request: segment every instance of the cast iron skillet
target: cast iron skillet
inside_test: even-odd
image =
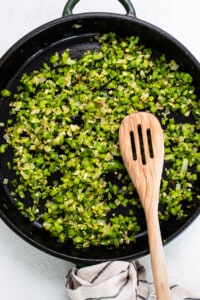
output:
[[[66,48],[70,48],[73,57],[80,57],[85,50],[90,49],[99,49],[99,44],[92,39],[97,33],[114,32],[119,36],[139,35],[141,43],[152,49],[155,56],[164,52],[168,59],[172,58],[176,60],[183,70],[187,71],[192,75],[197,94],[200,98],[200,86],[199,82],[200,74],[200,65],[190,52],[186,48],[170,35],[158,28],[142,20],[136,18],[134,8],[129,0],[119,0],[126,10],[126,15],[107,13],[85,13],[72,15],[72,10],[79,0],[69,0],[64,8],[63,17],[47,23],[31,32],[20,40],[11,48],[7,52],[0,60],[0,90],[6,88],[14,92],[18,84],[19,79],[23,72],[29,72],[37,68],[48,59],[56,51],[61,51]],[[11,197],[9,187],[3,184],[3,178],[12,178],[13,174],[7,169],[6,162],[11,159],[11,155],[8,150],[8,154],[0,156],[0,214],[5,223],[20,236],[33,245],[50,254],[78,264],[92,264],[110,259],[115,259],[130,260],[148,253],[148,242],[145,222],[143,212],[139,213],[142,226],[142,231],[138,234],[136,243],[116,249],[111,249],[100,247],[89,248],[85,250],[81,249],[75,249],[73,245],[69,242],[63,245],[58,243],[46,233],[38,223],[31,223],[19,213],[14,204]],[[169,241],[182,231],[200,212],[199,203],[195,202],[188,210],[188,215],[187,219],[176,221],[175,219],[171,219],[161,224],[162,237],[165,241]],[[6,122],[9,114],[8,101],[2,100],[0,108],[0,122]],[[0,144],[4,142],[3,137],[3,128],[0,126]],[[199,179],[195,191],[199,193]]]

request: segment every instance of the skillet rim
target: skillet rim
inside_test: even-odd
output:
[[[124,15],[113,13],[81,13],[76,15],[64,16],[46,23],[34,29],[21,38],[12,46],[5,53],[0,60],[0,74],[1,72],[1,68],[14,53],[27,42],[32,38],[38,35],[63,23],[78,22],[85,20],[90,20],[95,18],[99,20],[103,18],[107,20],[110,19],[121,20],[125,22],[129,21],[131,23],[146,27],[154,33],[162,36],[169,42],[176,45],[180,50],[184,52],[184,55],[188,56],[194,67],[200,72],[200,64],[190,51],[180,42],[170,34],[156,26],[150,23],[143,20],[137,18],[131,15]],[[59,252],[48,248],[40,244],[27,235],[22,232],[6,215],[0,207],[0,216],[5,223],[17,234],[32,245],[47,253],[57,257],[78,263],[89,264],[105,261],[105,259],[95,259],[75,257],[65,254]],[[191,217],[173,234],[168,238],[166,240],[167,244],[169,242],[177,236],[183,231],[199,216],[200,212],[200,206]],[[128,260],[143,256],[144,255],[149,253],[148,249],[143,250],[139,252],[139,253],[117,258],[118,259]],[[200,92],[200,86],[198,89]]]

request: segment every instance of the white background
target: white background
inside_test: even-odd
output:
[[[14,233],[0,220],[0,300],[34,300],[38,299],[45,300],[62,300],[67,299],[65,288],[65,277],[72,264],[57,258],[51,256],[29,245]],[[137,13],[137,17],[154,24],[171,34],[184,44],[200,62],[200,20],[199,16],[200,6],[200,0],[132,0]],[[60,17],[62,13],[66,0],[0,0],[0,57],[20,38],[31,30],[47,22]],[[165,246],[165,250],[170,282],[180,284],[187,288],[200,297],[200,217],[198,217],[180,236]],[[115,12],[124,14],[124,10],[117,0],[81,0],[74,11],[74,13],[81,12],[98,11]],[[148,255],[140,260],[147,269],[148,276],[151,277],[149,261]]]

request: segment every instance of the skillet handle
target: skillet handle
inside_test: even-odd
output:
[[[136,13],[134,8],[131,2],[131,0],[118,0],[122,5],[125,8],[127,16],[128,15],[130,15],[134,17],[136,16]],[[74,14],[72,12],[72,11],[76,5],[80,0],[68,0],[64,8],[63,13],[62,15],[65,16]]]

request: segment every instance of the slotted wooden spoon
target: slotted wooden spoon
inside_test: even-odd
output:
[[[148,233],[149,244],[153,277],[157,298],[157,300],[170,300],[170,290],[168,282],[165,259],[160,230],[158,215],[159,192],[164,160],[164,141],[162,129],[158,120],[152,114],[144,112],[138,112],[125,117],[120,126],[119,133],[119,140],[120,148],[124,164],[137,191],[141,201],[145,214]]]

